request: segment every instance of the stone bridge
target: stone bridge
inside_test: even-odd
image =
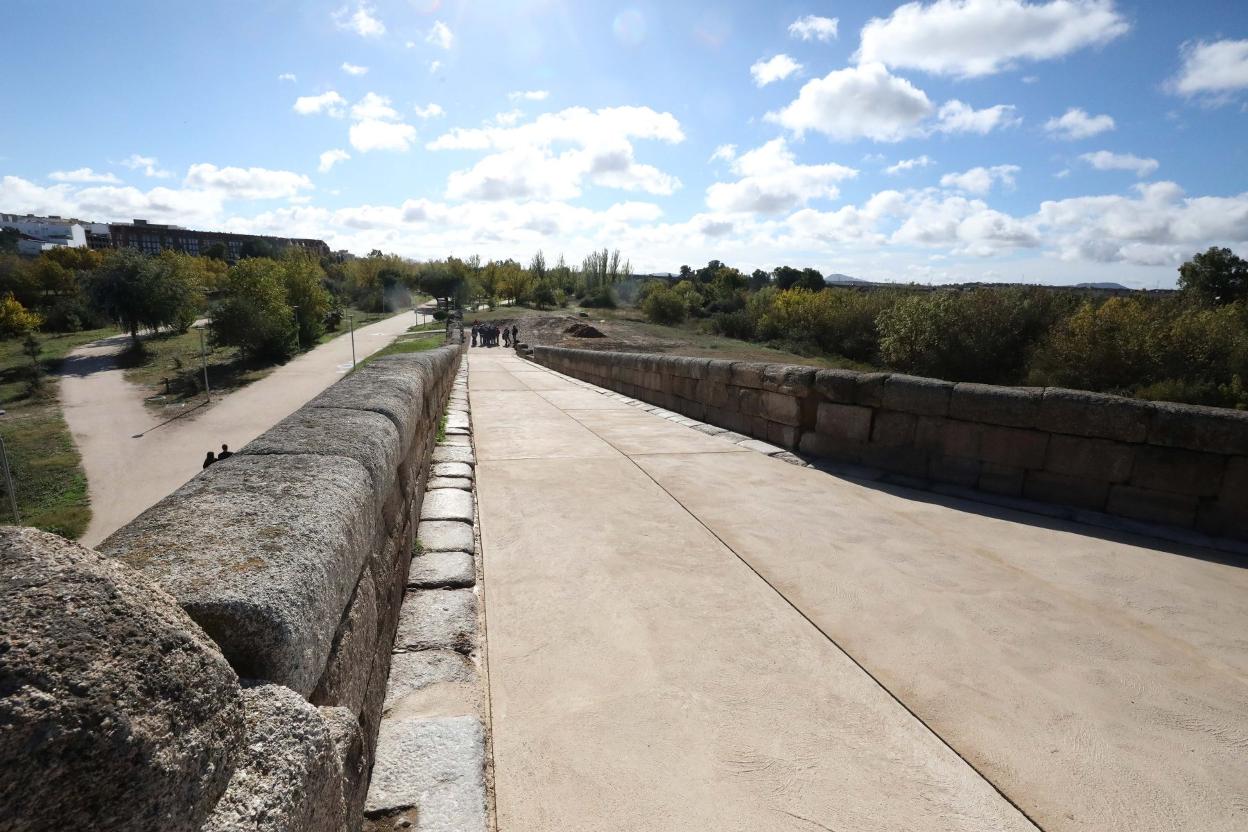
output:
[[[992,388],[892,375],[543,348],[466,350],[454,329],[441,350],[374,360],[90,550],[32,530],[6,530],[0,554],[0,831],[16,830],[639,830],[1244,830],[1248,820],[1248,414],[1129,401],[1074,391]]]

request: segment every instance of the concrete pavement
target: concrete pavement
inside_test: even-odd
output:
[[[60,396],[65,417],[82,458],[92,510],[92,519],[80,542],[92,547],[198,473],[207,450],[219,451],[222,442],[237,450],[322,391],[352,368],[351,336],[346,333],[276,368],[271,374],[194,413],[164,425],[143,406],[144,390],[128,382],[113,360],[128,344],[125,335],[107,339],[74,350],[61,378]],[[355,330],[355,352],[358,360],[378,351],[417,322],[417,313],[407,312]]]
[[[1248,824],[1248,570],[1200,551],[1178,552],[1146,540],[1092,536],[1084,527],[898,489],[882,489],[771,459],[600,395],[501,350],[474,350],[469,355],[484,566],[496,795],[499,829],[958,830],[1236,830]]]

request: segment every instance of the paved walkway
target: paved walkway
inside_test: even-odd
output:
[[[1243,830],[1248,818],[1248,569],[1136,539],[1106,540],[1081,527],[902,490],[881,489],[765,457],[584,388],[501,350],[473,349],[470,355],[470,387],[478,468],[497,810],[500,830],[1015,830]]]
[[[222,442],[237,450],[335,382],[353,366],[349,333],[304,353],[262,379],[219,400],[206,409],[157,428],[164,419],[156,417],[143,405],[144,390],[126,381],[122,370],[115,368],[115,356],[127,347],[128,337],[120,336],[89,344],[72,352],[61,380],[60,396],[67,423],[80,453],[86,474],[93,518],[80,542],[92,547],[198,473],[207,450],[219,450]],[[417,322],[416,312],[407,312],[354,331],[357,359],[376,352]]]

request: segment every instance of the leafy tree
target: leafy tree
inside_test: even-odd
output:
[[[802,277],[802,272],[795,268],[787,266],[780,266],[773,271],[774,285],[781,290],[787,290],[793,288]]]
[[[6,294],[0,301],[0,336],[5,338],[24,335],[37,328],[42,322],[41,316],[28,310],[11,294]]]
[[[209,245],[202,250],[202,256],[219,261],[224,262],[228,260],[228,250],[224,243],[218,242]]]
[[[276,244],[268,240],[260,239],[254,240],[246,240],[240,248],[240,258],[261,258],[276,259],[281,256],[282,252],[280,247]]]
[[[806,268],[802,270],[801,276],[795,283],[793,288],[802,289],[809,291],[820,291],[826,287],[823,275],[817,270],[813,268]]]
[[[771,280],[771,276],[766,272],[760,269],[755,269],[749,278],[748,289],[752,293],[768,286]]]
[[[331,297],[322,284],[324,273],[317,261],[307,253],[288,251],[281,263],[282,278],[286,294],[286,301],[291,307],[294,315],[299,346],[306,349],[316,344],[325,331],[327,316],[331,307]]]
[[[1228,248],[1211,247],[1207,251],[1197,254],[1179,268],[1179,286],[1185,293],[1193,295],[1205,303],[1218,305],[1248,299],[1248,262],[1237,256]]]
[[[0,228],[0,254],[10,253],[15,255],[18,251],[18,245],[20,238],[20,234],[16,229],[10,228]]]
[[[203,295],[185,271],[172,267],[169,261],[147,256],[133,249],[121,249],[109,253],[102,267],[92,274],[89,284],[89,293],[93,308],[128,331],[137,345],[139,328],[154,329],[171,326],[184,331],[193,321],[203,302]]]
[[[293,310],[288,303],[283,264],[267,258],[248,258],[240,261],[229,270],[226,283],[226,296],[213,307],[209,318],[213,344],[236,347],[246,358],[280,361],[289,357],[295,352],[298,342],[298,331]]]
[[[642,304],[642,310],[647,319],[656,324],[669,325],[677,324],[685,320],[687,309],[685,299],[672,289],[661,286],[649,292]]]
[[[23,352],[30,360],[30,366],[27,372],[27,393],[33,396],[43,388],[43,366],[40,360],[42,346],[32,330],[26,332],[23,344]]]

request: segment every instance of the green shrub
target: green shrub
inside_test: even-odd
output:
[[[656,324],[671,325],[683,322],[688,314],[684,298],[673,290],[662,286],[649,292],[642,304],[642,310],[647,319]]]
[[[589,308],[603,308],[614,309],[617,305],[611,290],[609,286],[598,286],[589,290],[581,301],[581,306]]]
[[[745,340],[753,339],[755,332],[754,320],[744,308],[736,311],[716,313],[711,320],[711,328],[714,333],[727,337]]]

